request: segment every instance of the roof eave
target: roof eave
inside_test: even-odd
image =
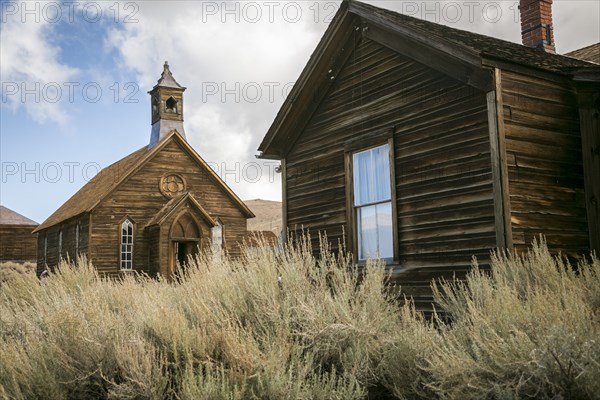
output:
[[[337,76],[337,72],[333,66],[330,70],[328,65],[333,65],[332,56],[344,57],[343,51],[336,53],[333,44],[345,43],[353,37],[347,33],[349,25],[360,25],[363,29],[356,28],[358,35],[375,41],[397,52],[410,51],[410,45],[417,42],[419,46],[431,48],[439,59],[444,58],[448,64],[459,66],[462,81],[471,86],[484,91],[493,89],[492,73],[482,64],[480,55],[467,47],[449,41],[439,36],[429,35],[421,29],[411,26],[401,26],[371,12],[371,6],[358,2],[345,0],[335,16],[277,115],[258,148],[260,159],[283,159],[299,133],[291,120],[296,119],[308,120],[305,107],[296,106],[302,102],[302,96],[309,96],[315,104],[320,102],[322,97],[315,99],[307,90],[316,86],[312,83],[318,79],[312,76],[315,71],[329,70],[330,76]],[[397,40],[381,40],[388,33],[404,38],[407,43]],[[322,77],[318,84],[323,85],[331,84],[329,80]],[[327,86],[318,90],[317,95],[325,96]],[[413,51],[408,56],[419,60],[418,52]]]

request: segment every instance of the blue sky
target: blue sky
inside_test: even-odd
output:
[[[280,199],[280,177],[274,171],[277,162],[255,159],[256,149],[294,81],[298,76],[321,37],[340,1],[282,1],[260,2],[212,1],[0,1],[0,78],[2,82],[0,110],[0,160],[2,167],[0,203],[40,223],[90,179],[98,171],[148,143],[150,136],[150,109],[148,92],[160,77],[163,61],[168,60],[175,78],[186,88],[184,124],[189,142],[242,199]],[[519,42],[520,30],[514,1],[456,2],[366,1],[373,4],[459,28]],[[563,53],[600,41],[600,1],[554,0],[554,26],[558,52]]]

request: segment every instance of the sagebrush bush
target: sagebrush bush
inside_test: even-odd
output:
[[[481,270],[476,263],[466,282],[444,282],[434,286],[435,299],[443,308],[451,313],[454,321],[450,324],[441,324],[441,340],[435,342],[426,370],[432,375],[432,381],[427,385],[444,398],[482,398],[505,399],[533,398],[540,399],[588,399],[600,397],[600,311],[598,300],[600,289],[600,266],[597,259],[593,257],[591,264],[583,263],[574,268],[560,257],[551,257],[543,240],[534,242],[532,248],[522,255],[493,254],[490,272]]]
[[[286,251],[278,255],[267,249],[247,251],[243,259],[197,257],[176,282],[131,275],[119,280],[103,279],[84,258],[76,266],[64,263],[40,283],[34,274],[18,276],[3,285],[0,297],[0,397],[12,399],[50,398],[161,399],[287,399],[444,398],[594,397],[599,391],[598,361],[599,289],[597,259],[573,272],[569,266],[549,256],[543,245],[535,245],[530,255],[523,258],[496,256],[490,274],[475,268],[466,285],[456,282],[444,282],[435,286],[437,300],[454,322],[426,321],[409,300],[401,307],[387,285],[383,266],[375,261],[359,273],[345,254],[333,255],[323,245],[321,258],[313,257],[308,238],[289,244]]]

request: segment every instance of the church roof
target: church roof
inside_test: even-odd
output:
[[[149,149],[145,146],[102,170],[51,215],[40,225],[36,228],[34,232],[48,228],[83,213],[90,212],[107,196],[115,190],[126,179],[139,169],[170,142],[174,140],[178,141],[208,174],[212,177],[215,184],[221,187],[248,219],[254,217],[253,213],[206,163],[181,136],[175,129],[169,136],[164,139],[157,145]]]
[[[578,49],[565,54],[565,55],[582,60],[595,63],[600,65],[600,42],[595,44]]]
[[[0,225],[18,225],[33,226],[37,226],[38,223],[10,209],[4,206],[0,206]]]
[[[169,64],[166,60],[163,67],[163,71],[160,78],[154,88],[161,87],[176,88],[185,90],[186,88],[181,86],[174,78],[169,68]]]

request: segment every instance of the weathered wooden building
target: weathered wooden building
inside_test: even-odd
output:
[[[4,206],[0,206],[0,262],[4,262],[9,261],[21,263],[26,262],[36,262],[36,254],[37,242],[36,235],[31,232],[38,226],[38,223]]]
[[[83,253],[101,273],[116,274],[131,271],[142,271],[151,275],[172,276],[178,263],[183,264],[188,256],[211,247],[213,252],[225,251],[234,256],[240,253],[239,245],[246,235],[246,220],[254,216],[249,209],[206,163],[187,142],[183,126],[183,93],[185,89],[176,82],[165,62],[163,74],[150,93],[151,99],[152,130],[149,144],[102,170],[36,229],[38,236],[37,257],[38,271],[55,266],[61,258],[74,259]]]
[[[525,249],[539,233],[545,235],[550,249],[574,255],[600,249],[599,201],[600,197],[599,116],[600,108],[600,66],[552,53],[552,30],[537,21],[522,20],[524,36],[537,49],[428,22],[355,1],[344,1],[259,146],[262,158],[282,160],[283,224],[290,230],[310,229],[317,249],[316,231],[326,232],[334,250],[343,242],[359,264],[372,257],[384,258],[405,292],[419,301],[429,301],[431,278],[465,274],[474,254],[485,265],[493,248]],[[522,0],[521,11],[525,9],[531,1]]]

